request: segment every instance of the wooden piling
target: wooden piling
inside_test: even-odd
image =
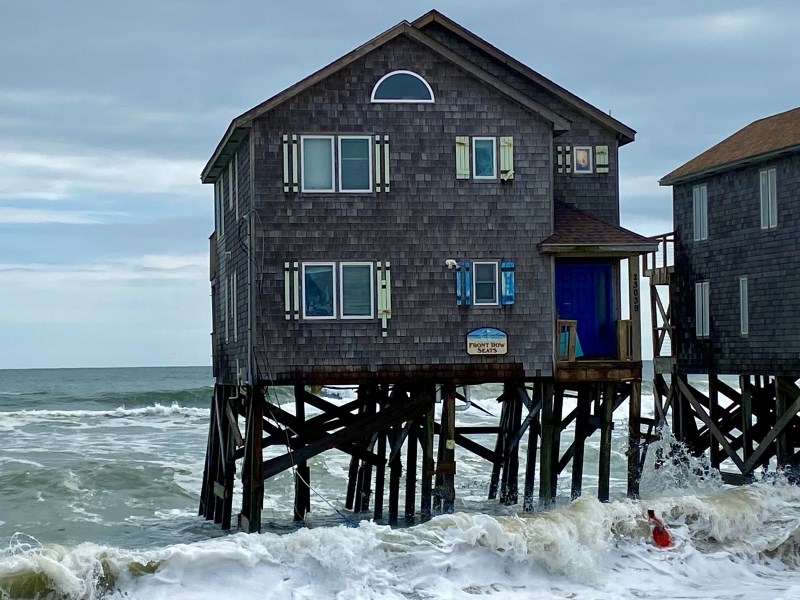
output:
[[[614,383],[605,383],[603,386],[603,399],[601,409],[601,434],[598,471],[598,499],[602,502],[608,502],[610,495],[610,473],[611,449],[613,422],[613,412],[616,393],[616,387]]]
[[[421,421],[420,439],[422,454],[422,467],[420,487],[420,514],[421,520],[426,521],[431,518],[432,510],[432,482],[434,474],[434,460],[433,456],[434,434],[434,416],[436,396],[435,386],[425,386],[421,393],[425,394],[428,399],[427,405]]]
[[[539,442],[540,430],[540,415],[538,413],[530,419],[529,427],[529,431],[524,488],[523,510],[528,511],[532,511],[534,507],[534,490],[536,470],[537,448]],[[541,403],[544,393],[543,385],[539,380],[534,384],[532,401],[535,405],[537,402]]]
[[[406,484],[405,509],[404,515],[407,522],[413,522],[415,515],[416,493],[417,465],[417,447],[419,424],[417,419],[412,419],[407,438]]]
[[[245,451],[243,466],[243,487],[242,508],[239,520],[239,528],[248,533],[260,532],[264,493],[262,436],[263,432],[263,387],[259,385],[253,389],[248,387],[246,399],[246,420]]]
[[[639,484],[641,476],[642,464],[641,414],[641,381],[635,380],[630,382],[628,438],[628,467],[627,472],[628,476],[627,489],[628,496],[631,498],[639,498]]]
[[[456,393],[455,386],[449,384],[442,387],[441,393],[442,397],[441,420],[439,439],[438,458],[436,468],[436,492],[435,509],[444,513],[452,513],[454,509],[455,491],[455,405]]]
[[[506,505],[515,505],[518,501],[518,470],[519,464],[518,447],[519,439],[517,435],[521,426],[522,403],[516,389],[516,385],[512,383],[505,383],[504,388],[504,394],[509,407],[509,415],[504,432],[504,446],[506,450],[504,454],[501,485],[500,502]]]
[[[306,515],[310,510],[310,472],[307,461],[303,460],[295,464],[295,488],[294,521],[303,521]],[[295,405],[295,415],[298,421],[305,422],[304,386],[301,384],[294,385]]]
[[[545,387],[541,417],[541,445],[539,499],[539,503],[544,507],[551,505],[555,498],[553,484],[556,459],[553,456],[553,424],[554,384],[548,382]]]
[[[590,384],[580,386],[577,396],[574,451],[572,463],[571,499],[575,499],[581,496],[582,492],[582,482],[584,463],[585,447],[585,443],[588,433],[592,399],[591,391],[589,387]]]

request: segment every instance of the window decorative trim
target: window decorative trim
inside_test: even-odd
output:
[[[574,146],[573,149],[574,154],[573,169],[575,174],[593,174],[593,150],[592,146]]]
[[[425,79],[418,74],[407,70],[397,70],[388,73],[381,77],[374,87],[371,94],[370,101],[373,103],[434,103],[435,101],[433,90]],[[384,82],[390,78],[397,75],[408,75],[413,77],[420,81],[424,85],[428,92],[429,98],[425,99],[421,98],[414,99],[396,98],[376,98],[379,89]]]
[[[472,302],[473,306],[486,306],[495,307],[500,305],[499,282],[499,263],[496,261],[474,261],[472,264],[472,271],[473,275],[472,280]],[[479,267],[487,265],[493,267],[493,279],[494,291],[492,301],[486,301],[479,298],[477,285],[487,283],[486,281],[479,281],[478,275]]]
[[[373,174],[373,153],[372,149],[373,139],[373,135],[339,135],[337,141],[338,161],[334,158],[334,162],[338,162],[338,191],[346,193],[371,193],[374,179]],[[343,167],[344,161],[342,153],[342,140],[365,140],[367,149],[368,173],[368,178],[366,187],[362,188],[343,188]]]
[[[483,136],[472,138],[472,171],[474,179],[487,180],[497,179],[497,137]],[[487,141],[491,142],[492,152],[492,173],[489,175],[478,175],[477,166],[476,142]]]
[[[335,186],[336,182],[335,171],[334,135],[304,135],[300,137],[300,151],[301,191],[304,193],[331,193],[336,191]],[[328,189],[306,188],[305,141],[312,139],[324,139],[329,141],[331,157],[330,168],[331,187]]]

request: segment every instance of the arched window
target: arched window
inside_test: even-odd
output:
[[[373,89],[371,97],[371,102],[384,103],[434,103],[434,96],[431,87],[422,77],[415,73],[409,71],[397,70],[384,75],[377,83]]]

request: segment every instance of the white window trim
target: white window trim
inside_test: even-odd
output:
[[[234,157],[234,185],[235,207],[235,217],[238,224],[239,217],[239,186],[238,163],[238,150]]]
[[[572,169],[573,174],[580,175],[589,175],[594,173],[594,169],[593,146],[573,146]],[[577,155],[579,150],[583,150],[587,151],[587,155],[589,160],[588,169],[579,170],[578,166]]]
[[[695,300],[696,336],[698,339],[703,338],[708,338],[710,334],[710,290],[709,281],[701,281],[695,283]]]
[[[373,88],[370,99],[371,103],[435,103],[435,97],[432,89],[426,80],[421,76],[414,72],[406,70],[396,70],[386,74],[380,78]],[[430,95],[430,99],[376,99],[375,94],[382,83],[388,78],[398,74],[408,74],[420,80],[426,87]]]
[[[373,174],[373,155],[374,151],[373,144],[373,136],[369,135],[339,135],[337,143],[338,157],[338,189],[340,193],[371,193],[374,179]],[[367,140],[368,150],[367,152],[369,165],[369,171],[368,186],[363,189],[344,189],[342,186],[342,159],[341,144],[342,140],[348,140],[351,139],[360,139]]]
[[[700,241],[708,239],[708,215],[707,192],[707,184],[692,187],[693,207],[693,241]]]
[[[232,315],[233,325],[233,336],[234,342],[238,341],[238,291],[237,272],[234,270],[233,277],[232,300],[233,311]]]
[[[335,174],[335,160],[334,135],[305,135],[300,137],[301,145],[300,151],[301,163],[301,189],[303,193],[328,193],[335,192],[336,179]],[[305,189],[305,163],[304,144],[306,139],[325,139],[329,140],[331,148],[331,181],[332,187],[329,189]]]
[[[500,291],[499,268],[499,261],[473,261],[472,266],[472,305],[475,306],[492,306],[490,307],[500,306]],[[479,302],[476,291],[478,282],[477,279],[477,269],[478,265],[490,265],[494,267],[495,298],[495,302]]]
[[[471,146],[472,154],[472,171],[473,179],[490,180],[497,179],[497,170],[498,172],[497,164],[498,160],[497,151],[497,138],[489,136],[482,136],[478,137],[472,137],[472,142]],[[477,141],[492,141],[492,150],[493,166],[492,175],[489,176],[485,175],[477,175],[475,145]]]
[[[222,173],[217,180],[217,205],[216,209],[217,215],[217,238],[221,240],[224,236],[225,230],[224,198],[223,193],[224,189]]]
[[[338,297],[337,291],[338,287],[337,270],[335,262],[304,262],[301,266],[302,271],[301,275],[302,301],[302,312],[304,320],[333,320],[337,319],[338,311],[337,301]],[[306,289],[305,282],[306,268],[310,266],[331,266],[333,291],[332,297],[333,307],[333,314],[330,316],[308,316],[306,313]]]
[[[367,320],[375,318],[375,276],[373,262],[363,261],[361,262],[343,262],[339,263],[339,280],[338,278],[339,287],[338,291],[340,312],[340,318],[344,320]],[[358,315],[345,316],[343,313],[344,304],[343,293],[343,282],[344,278],[342,272],[345,266],[368,266],[370,275],[370,312],[369,316],[362,316]]]
[[[760,201],[760,207],[761,229],[772,229],[777,227],[777,182],[776,167],[769,168],[760,170],[759,177]],[[763,182],[765,175],[767,180],[767,195],[765,199],[764,195],[764,187]]]
[[[749,333],[749,303],[748,276],[740,276],[739,279],[740,303],[740,334],[746,337]]]

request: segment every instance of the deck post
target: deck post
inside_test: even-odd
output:
[[[718,379],[717,374],[710,371],[708,375],[709,393],[709,416],[712,421],[719,426],[720,422],[719,392]],[[709,427],[709,457],[710,463],[713,468],[718,469],[723,458],[720,444]]]
[[[742,417],[742,461],[746,463],[753,451],[752,442],[752,390],[750,382],[750,375],[746,374],[740,374],[739,381],[740,380]],[[742,474],[747,476],[747,473]]]
[[[373,516],[374,520],[380,520],[383,516],[383,506],[384,502],[385,486],[387,438],[390,431],[385,430],[378,432],[377,443],[377,456],[381,463],[375,467],[375,490],[374,509]],[[379,410],[384,410],[387,404],[386,387],[382,386],[380,390],[380,395]]]
[[[506,505],[515,505],[518,501],[519,438],[515,438],[521,426],[522,403],[517,390],[517,384],[507,383],[504,386],[504,393],[507,397],[510,404],[509,417],[505,433],[505,442],[506,452],[504,457],[500,501]]]
[[[507,449],[505,445],[507,424],[510,417],[508,397],[504,394],[497,400],[502,402],[501,413],[499,419],[499,423],[497,436],[494,453],[495,458],[492,469],[488,494],[488,499],[496,499],[499,487],[500,477],[503,462]]]

